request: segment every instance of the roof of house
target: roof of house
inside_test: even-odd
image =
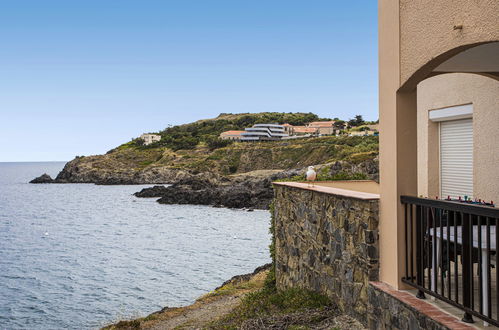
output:
[[[312,122],[307,125],[310,127],[314,127],[312,126],[319,127],[330,127],[334,125],[335,121],[318,121],[316,122]]]
[[[221,133],[221,134],[228,135],[239,135],[245,132],[246,131],[232,130],[230,131],[226,131]]]
[[[317,128],[301,126],[295,126],[294,128],[294,132],[297,133],[313,133],[317,132]]]

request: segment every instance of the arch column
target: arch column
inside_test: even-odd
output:
[[[379,97],[380,125],[380,222],[379,226],[380,272],[380,280],[389,284],[398,289],[404,287],[401,279],[405,263],[404,238],[404,210],[400,200],[400,195],[417,195],[417,100],[416,89],[403,92],[399,91],[401,83],[399,24],[399,1],[379,1],[379,8]]]

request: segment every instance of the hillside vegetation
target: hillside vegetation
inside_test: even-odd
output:
[[[86,156],[78,157],[67,163],[54,182],[117,184],[172,183],[200,173],[208,173],[212,175],[225,176],[261,170],[281,170],[299,169],[312,165],[331,163],[339,161],[347,162],[349,166],[376,159],[378,152],[378,137],[374,136],[329,136],[276,141],[246,143],[242,142],[229,142],[218,139],[219,132],[247,127],[255,123],[268,122],[303,124],[322,118],[310,113],[261,113],[257,114],[222,114],[214,119],[202,120],[189,124],[170,127],[161,132],[162,137],[161,141],[145,146],[136,139],[111,150],[104,155]],[[323,168],[319,178],[349,178],[338,174],[337,165],[332,172]],[[348,172],[358,172],[358,168],[352,168]]]
[[[367,137],[339,137],[330,136],[326,137],[308,138],[293,140],[275,141],[252,143],[237,142],[230,145],[212,150],[206,145],[201,144],[192,149],[181,149],[175,151],[166,147],[143,148],[126,144],[110,152],[104,156],[87,157],[93,160],[96,168],[127,168],[137,170],[141,170],[147,167],[168,167],[196,172],[202,172],[209,171],[224,175],[267,169],[290,169],[342,160],[356,163],[376,157],[378,150],[378,137],[373,136]]]
[[[255,124],[262,123],[276,123],[281,124],[288,123],[294,125],[304,125],[312,121],[325,120],[330,120],[326,118],[320,118],[316,115],[312,113],[293,113],[263,112],[262,113],[222,114],[213,119],[200,120],[192,123],[169,127],[158,133],[162,136],[161,141],[142,148],[152,148],[161,146],[169,148],[173,150],[188,149],[192,149],[201,143],[205,143],[211,148],[222,147],[228,145],[229,141],[222,142],[218,140],[220,133],[230,130],[242,130]],[[141,142],[138,138],[128,143],[132,145],[140,146]]]

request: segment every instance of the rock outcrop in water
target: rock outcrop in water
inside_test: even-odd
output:
[[[38,177],[30,181],[29,183],[37,184],[54,183],[54,179],[49,175],[45,173]]]
[[[157,186],[143,189],[134,195],[138,197],[157,197],[160,204],[187,204],[210,205],[220,207],[257,209],[268,209],[273,197],[272,181],[300,174],[303,170],[280,171],[262,171],[249,173],[245,175],[232,176],[228,178],[224,177],[209,177],[205,175],[198,175],[182,180],[168,187],[162,186]]]

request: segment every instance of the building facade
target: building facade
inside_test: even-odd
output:
[[[308,135],[306,136],[318,135],[318,129],[316,128],[305,126],[294,126],[293,131],[293,135],[298,136],[303,136]]]
[[[244,132],[241,135],[241,141],[251,142],[252,141],[266,141],[279,140],[283,138],[289,136],[285,132],[284,126],[276,124],[256,124],[250,128],[246,128]]]
[[[434,76],[456,72],[462,72],[487,76],[492,79],[499,79],[499,28],[499,2],[491,0],[479,0],[471,2],[466,0],[415,1],[409,0],[380,0],[379,5],[379,91],[380,129],[383,133],[380,137],[380,233],[380,279],[396,288],[406,287],[402,281],[405,263],[404,248],[404,207],[400,200],[401,195],[418,196],[418,127],[417,123],[418,93],[417,86],[425,80]],[[497,95],[488,95],[489,98],[497,98]],[[499,141],[494,141],[494,145],[499,145]]]
[[[473,322],[474,316],[499,327],[499,311],[491,313],[490,306],[498,303],[498,296],[490,288],[499,284],[495,274],[490,262],[490,251],[485,253],[486,247],[471,240],[484,223],[489,227],[477,242],[495,240],[491,227],[496,228],[499,217],[497,209],[481,200],[498,194],[495,183],[484,185],[483,180],[497,180],[497,157],[498,135],[490,129],[497,124],[497,91],[482,79],[499,80],[499,2],[492,0],[421,0],[379,0],[379,88],[380,134],[380,220],[379,225],[380,281],[396,289],[417,288],[419,299],[427,294],[461,309],[464,322]],[[440,277],[446,269],[462,280],[462,285],[457,281],[446,283],[445,289],[452,289],[459,294],[436,289],[444,282]],[[446,249],[447,260],[455,269],[438,264],[443,260],[438,252],[438,241],[454,245],[454,250]],[[445,227],[463,231],[452,235],[435,232]],[[434,193],[430,198],[422,198],[418,192]],[[474,292],[474,282],[487,283]],[[489,148],[490,155],[485,155],[481,148]],[[484,114],[492,123],[483,123]],[[476,84],[482,84],[483,88],[476,88]],[[477,276],[476,267],[480,269]]]
[[[336,130],[334,125],[336,121],[319,121],[315,122],[312,122],[307,125],[307,127],[316,129],[318,134],[323,135],[332,135],[336,133]]]
[[[159,142],[161,139],[161,135],[155,134],[143,134],[139,137],[144,141],[144,145],[149,145],[155,142]]]

